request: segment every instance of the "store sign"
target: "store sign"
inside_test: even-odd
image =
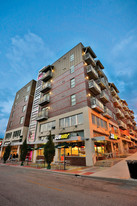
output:
[[[55,140],[68,139],[70,134],[68,132],[67,134],[57,135],[55,135]]]
[[[112,139],[117,140],[118,138],[118,136],[114,134],[110,134],[109,138]]]

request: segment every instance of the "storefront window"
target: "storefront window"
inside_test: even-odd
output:
[[[69,127],[70,125],[70,118],[68,117],[66,118],[65,119],[65,127]]]
[[[71,117],[71,126],[75,126],[76,124],[76,115],[75,115]]]
[[[78,114],[77,117],[78,124],[83,124],[83,114],[81,113],[82,114]]]

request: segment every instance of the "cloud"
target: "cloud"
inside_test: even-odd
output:
[[[7,100],[9,101],[4,101],[2,102],[1,100],[0,105],[0,112],[6,114],[10,114],[13,102],[13,100]]]
[[[34,72],[38,72],[39,69],[47,64],[51,59],[54,55],[54,54],[51,49],[47,46],[41,37],[31,32],[29,32],[22,37],[18,36],[11,38],[11,45],[7,52],[6,56],[8,59],[9,63],[11,67],[11,71],[22,76],[26,73],[26,75],[30,74],[30,73],[34,74]]]
[[[1,136],[0,137],[4,137],[5,131],[6,131],[6,127],[8,122],[8,118],[3,118],[1,119],[0,120],[0,134]]]

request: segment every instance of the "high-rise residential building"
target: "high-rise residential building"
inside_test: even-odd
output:
[[[4,153],[6,147],[9,143],[11,146],[11,154],[17,154],[17,152],[19,156],[20,150],[20,146],[27,137],[28,130],[29,126],[30,118],[32,107],[34,95],[35,90],[36,82],[35,80],[32,80],[17,92],[15,98],[11,111],[7,127],[3,141],[2,146],[2,153]]]
[[[103,64],[98,60],[96,55],[90,47],[85,47],[81,42],[77,45],[68,52],[52,64],[45,67],[39,71],[34,100],[32,111],[28,136],[28,142],[31,146],[36,148],[31,156],[33,161],[43,157],[43,146],[47,141],[47,137],[50,131],[51,132],[56,148],[55,160],[63,160],[65,151],[65,158],[70,161],[70,165],[85,165],[89,166],[94,164],[97,160],[109,157],[128,152],[129,147],[137,145],[136,131],[137,129],[133,111],[129,109],[126,101],[120,99],[118,90],[114,83],[109,82],[104,72],[103,73],[104,68]]]

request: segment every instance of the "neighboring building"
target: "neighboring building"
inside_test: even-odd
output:
[[[13,104],[7,127],[5,135],[2,146],[3,147],[2,152],[3,153],[5,149],[5,147],[9,144],[11,144],[11,153],[14,154],[18,153],[19,155],[20,144],[21,146],[23,142],[27,136],[30,119],[34,95],[35,90],[36,82],[35,80],[32,80],[16,93],[15,99]]]
[[[94,164],[97,159],[103,159],[105,155],[115,155],[118,153],[124,153],[128,151],[129,147],[136,145],[137,141],[136,134],[137,129],[133,111],[129,110],[125,100],[121,100],[118,94],[119,92],[114,83],[109,83],[107,78],[103,71],[104,67],[100,61],[96,60],[96,55],[90,47],[85,47],[80,43],[51,65],[45,67],[39,71],[31,117],[28,138],[28,142],[33,147],[38,148],[34,152],[30,154],[30,158],[34,161],[38,158],[43,158],[43,146],[47,141],[47,136],[51,130],[57,149],[56,150],[55,160],[59,160],[63,159],[64,153],[64,148],[65,144],[70,145],[65,150],[66,159],[69,159],[72,165],[85,165],[89,166]]]

